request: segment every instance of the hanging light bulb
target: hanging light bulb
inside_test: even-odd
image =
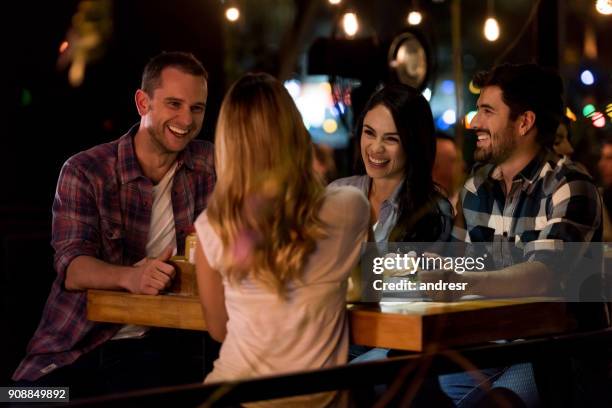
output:
[[[422,15],[419,11],[413,10],[408,14],[407,20],[408,24],[415,26],[420,24],[422,20]]]
[[[497,21],[494,17],[490,17],[485,21],[484,28],[484,35],[487,40],[492,42],[496,41],[499,37],[500,33],[499,25]]]
[[[238,20],[240,16],[240,12],[238,8],[233,6],[228,8],[227,7],[225,14],[226,18],[231,22],[234,22]]]
[[[598,13],[605,15],[611,15],[612,13],[612,0],[597,0],[597,1],[595,6]]]
[[[347,36],[352,37],[358,32],[359,26],[358,20],[356,14],[352,12],[348,12],[344,14],[342,21],[343,28]]]
[[[498,39],[500,34],[500,30],[499,25],[495,17],[494,9],[493,0],[487,0],[487,14],[488,18],[486,20],[484,25],[483,32],[485,37],[488,41],[493,42]]]
[[[337,5],[341,3],[341,0],[328,0],[331,5]]]

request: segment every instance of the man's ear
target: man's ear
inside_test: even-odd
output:
[[[150,109],[150,99],[147,93],[143,89],[138,89],[135,94],[135,102],[139,115],[142,116],[146,115]]]
[[[530,132],[534,128],[535,124],[536,116],[533,111],[526,111],[520,115],[518,119],[519,123],[518,124],[519,126],[518,130],[520,135],[523,136]]]

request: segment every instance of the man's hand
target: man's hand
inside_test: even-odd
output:
[[[169,246],[156,258],[144,258],[135,264],[132,272],[127,284],[127,288],[131,293],[138,294],[156,295],[169,286],[176,272],[173,266],[164,262],[169,260],[173,252],[173,247]]]
[[[458,283],[462,282],[460,275],[451,270],[433,270],[429,271],[425,270],[426,271],[419,271],[417,275],[419,283],[437,283],[440,281],[448,283]],[[441,302],[450,302],[458,300],[461,297],[467,294],[465,290],[428,290],[424,291],[426,295],[434,301]]]

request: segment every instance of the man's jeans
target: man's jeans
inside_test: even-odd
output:
[[[536,407],[540,404],[531,363],[524,363],[506,367],[482,369],[477,372],[464,372],[442,375],[438,378],[441,390],[450,398],[457,407],[470,407],[476,405],[485,395],[489,388],[505,388],[513,392],[524,402],[527,407]],[[350,363],[356,363],[386,359],[390,349],[374,348],[353,359]]]
[[[15,386],[63,386],[70,387],[70,400],[75,399],[156,387],[201,382],[205,374],[203,363],[203,349],[204,333],[184,330],[162,329],[152,329],[145,338],[114,340],[108,341],[96,349],[82,356],[70,365],[59,368],[36,381],[30,382],[25,380],[16,382]]]
[[[535,407],[539,405],[539,400],[532,367],[531,363],[523,363],[505,367],[484,369],[477,371],[465,372],[443,375],[439,377],[440,386],[444,393],[448,395],[453,401],[457,407],[469,407],[473,406],[484,397],[487,391],[486,387],[497,388],[505,388],[513,392],[524,402],[527,407]]]

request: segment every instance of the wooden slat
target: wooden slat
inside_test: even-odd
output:
[[[412,351],[423,351],[431,347],[461,346],[482,343],[493,340],[522,338],[566,332],[576,327],[575,322],[567,312],[566,303],[546,301],[542,298],[495,300],[479,300],[449,303],[427,302],[416,302],[396,304],[366,305],[348,305],[352,343],[363,345]],[[147,325],[151,326],[200,330],[206,329],[199,298],[190,296],[166,295],[157,296],[135,295],[123,292],[90,290],[88,294],[88,318],[93,321]]]
[[[403,314],[383,313],[379,311],[363,309],[349,309],[349,317],[351,332],[351,343],[375,347],[420,351],[423,349],[422,322],[422,315],[414,314]]]
[[[123,292],[90,290],[88,294],[88,319],[94,321],[143,325],[161,327],[200,330],[206,330],[201,304],[198,297],[175,295],[162,295],[158,296],[136,295]]]
[[[356,344],[411,351],[423,351],[431,347],[461,346],[503,339],[513,339],[555,334],[566,332],[576,327],[576,322],[567,311],[566,304],[538,298],[493,300],[480,300],[450,303],[432,302],[417,302],[385,306],[350,306],[351,341]]]

